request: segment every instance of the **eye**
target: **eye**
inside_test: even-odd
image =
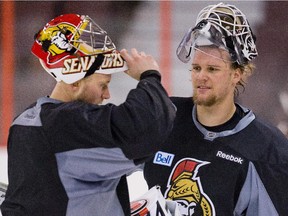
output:
[[[219,70],[219,69],[211,66],[207,68],[208,72],[213,73]]]
[[[189,70],[196,73],[201,71],[201,67],[196,65],[192,66],[193,67]]]
[[[106,84],[101,84],[100,87],[102,91],[106,90],[108,87],[108,85]]]
[[[104,90],[108,89],[108,86],[107,85],[103,85],[102,88],[102,90]]]

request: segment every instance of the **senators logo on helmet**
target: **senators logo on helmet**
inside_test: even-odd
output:
[[[37,33],[31,50],[34,55],[39,58],[41,64],[45,70],[59,82],[62,81],[68,84],[73,83],[85,77],[94,73],[99,73],[110,74],[120,72],[127,70],[127,65],[118,52],[115,45],[108,35],[106,31],[101,28],[98,24],[87,15],[69,14],[64,14],[53,19],[49,22]]]
[[[76,58],[66,59],[63,64],[62,74],[80,73],[80,72],[88,70],[94,62],[97,56],[82,56],[84,57]],[[115,52],[113,53],[104,54],[105,57],[103,62],[100,68],[99,69],[99,73],[102,69],[104,71],[108,69],[118,68],[122,68],[124,65],[124,61],[120,54]]]

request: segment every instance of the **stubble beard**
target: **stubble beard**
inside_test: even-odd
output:
[[[204,106],[210,107],[211,106],[215,104],[216,104],[216,96],[212,95],[209,96],[204,98],[199,97],[197,93],[194,93],[193,96],[193,101],[195,105]]]

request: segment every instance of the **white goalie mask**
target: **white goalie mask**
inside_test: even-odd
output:
[[[190,28],[183,38],[177,49],[176,54],[181,61],[185,63],[189,62],[194,51],[197,47],[209,45],[214,45],[220,48],[227,50],[229,53],[233,62],[237,62],[240,66],[246,64],[258,55],[255,43],[256,38],[253,34],[248,22],[244,14],[239,9],[232,5],[221,3],[214,5],[210,5],[201,10],[198,15],[195,27]]]

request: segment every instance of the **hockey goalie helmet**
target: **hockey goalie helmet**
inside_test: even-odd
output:
[[[258,55],[255,43],[256,38],[253,34],[248,22],[244,14],[239,9],[232,5],[221,3],[214,5],[210,5],[202,9],[198,15],[195,27],[189,29],[189,30],[183,38],[176,52],[179,59],[185,63],[189,62],[193,53],[198,47],[203,46],[214,45],[220,48],[227,50],[229,53],[233,62],[237,62],[240,66],[246,64]]]
[[[69,84],[73,83],[81,79],[94,73],[112,74],[112,73],[125,71],[127,67],[125,62],[120,55],[112,41],[105,31],[88,16],[75,14],[64,14],[53,19],[44,26],[35,36],[35,40],[31,50],[34,55],[38,57],[43,68],[58,81],[62,81]]]

